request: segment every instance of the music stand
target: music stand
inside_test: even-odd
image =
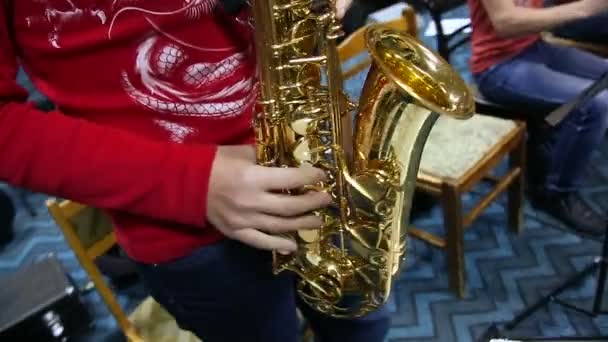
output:
[[[595,318],[599,315],[608,313],[608,311],[601,309],[606,282],[606,278],[608,270],[608,222],[604,230],[601,255],[583,269],[564,281],[548,294],[542,297],[535,303],[524,310],[513,319],[504,324],[504,329],[500,329],[497,323],[490,326],[483,335],[480,342],[487,342],[491,339],[506,339],[520,341],[608,341],[608,336],[597,336],[575,337],[570,336],[552,337],[518,337],[507,333],[514,329],[527,318],[548,304],[554,302],[568,308]],[[556,126],[573,110],[591,99],[603,90],[608,88],[608,71],[600,78],[573,100],[561,106],[545,117],[545,122],[550,126]],[[596,271],[598,278],[591,310],[580,307],[558,298],[563,292],[578,284]]]
[[[545,117],[545,122],[553,127],[560,123],[568,114],[576,108],[580,106],[593,98],[602,91],[608,88],[608,72],[606,72],[596,81],[575,98],[569,102],[564,104],[560,106]]]

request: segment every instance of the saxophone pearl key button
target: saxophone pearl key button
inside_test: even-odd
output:
[[[293,154],[296,159],[300,162],[312,162],[312,158],[308,141],[309,140],[303,139],[296,145],[293,151]]]
[[[319,235],[319,234],[317,230],[299,230],[298,233],[299,237],[305,242],[308,243],[312,243],[316,241]]]
[[[318,266],[322,260],[321,261],[321,256],[316,253],[310,252],[309,251],[306,255],[307,260],[313,265]]]

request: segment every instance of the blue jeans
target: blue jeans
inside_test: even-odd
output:
[[[514,58],[493,67],[475,76],[480,91],[488,100],[520,110],[525,113],[547,112],[574,98],[601,76],[608,71],[608,61],[595,55],[572,48],[558,47],[542,42],[538,42]],[[608,105],[608,91],[603,91],[592,100],[569,114],[555,129],[550,138],[544,141],[544,151],[547,171],[543,185],[547,190],[560,191],[571,191],[580,187],[581,179],[592,154],[603,138],[607,127]]]
[[[271,253],[251,248],[232,240],[225,240],[216,244],[199,249],[192,254],[176,261],[155,265],[138,265],[143,278],[153,297],[172,314],[181,328],[192,332],[205,342],[296,342],[300,340],[299,322],[295,311],[298,305],[315,332],[318,342],[382,342],[387,334],[390,323],[388,311],[384,308],[366,317],[352,320],[334,319],[318,313],[298,302],[294,286],[294,276],[289,273],[273,275],[271,265]]]

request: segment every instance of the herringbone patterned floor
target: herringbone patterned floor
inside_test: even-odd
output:
[[[505,227],[504,208],[498,203],[489,208],[466,234],[466,258],[469,288],[465,299],[459,300],[449,292],[443,254],[414,240],[407,268],[396,285],[389,305],[393,315],[393,322],[388,341],[474,341],[490,323],[505,321],[550,289],[558,282],[582,267],[599,252],[599,243],[579,238],[540,214],[527,209],[525,231],[519,236],[511,235]],[[42,195],[30,195],[29,200],[37,209],[38,216],[32,219],[21,209],[17,219],[15,241],[0,252],[0,273],[10,272],[48,252],[55,253],[77,281],[82,285],[87,278],[44,209]],[[594,320],[556,306],[551,306],[549,311],[544,310],[533,316],[520,332],[538,335],[608,333],[608,321],[602,318]],[[91,341],[109,341],[120,340],[113,320],[94,291],[85,297],[96,318]],[[593,294],[595,281],[591,278],[569,297],[582,304],[587,303]],[[441,222],[438,210],[434,209],[429,215],[417,221],[417,226],[432,230],[441,230]],[[120,299],[123,305],[128,306],[145,295],[136,287],[130,292],[124,292]],[[608,198],[608,186],[589,187],[587,192],[590,198],[597,198],[605,202]],[[600,166],[592,170],[598,177],[597,181],[605,182],[608,175],[600,177]],[[596,158],[604,166],[607,155]]]
[[[524,232],[518,236],[509,233],[505,225],[504,198],[490,207],[466,234],[466,261],[468,280],[468,291],[465,299],[459,300],[448,291],[447,276],[444,255],[414,240],[405,271],[395,286],[394,295],[389,304],[393,314],[393,324],[387,340],[391,342],[422,341],[461,342],[475,341],[490,323],[508,321],[513,315],[551,289],[555,284],[583,267],[599,252],[600,244],[575,236],[548,217],[526,208]],[[86,281],[85,273],[80,267],[44,208],[44,195],[31,194],[27,197],[37,210],[37,216],[32,218],[21,208],[17,216],[15,241],[0,251],[0,274],[11,272],[45,253],[54,252],[80,285]],[[608,321],[604,318],[592,319],[557,306],[550,306],[527,321],[519,331],[523,334],[543,335],[608,333]],[[590,186],[585,190],[586,197],[600,208],[608,208],[608,142],[598,153],[588,177]],[[87,302],[96,320],[86,341],[121,341],[115,323],[94,291],[86,296]],[[581,304],[588,303],[594,292],[595,279],[590,278],[574,291],[570,292],[568,297]],[[415,222],[419,227],[435,231],[442,231],[441,215],[436,207],[432,212]],[[120,295],[121,304],[128,307],[144,295],[138,287]],[[453,63],[466,75],[467,47],[456,53]],[[474,193],[467,196],[467,204],[475,199],[478,194]],[[455,12],[454,16],[462,15],[462,10]]]

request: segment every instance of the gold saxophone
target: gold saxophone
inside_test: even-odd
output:
[[[325,222],[320,230],[309,230],[287,235],[298,243],[298,252],[287,256],[274,252],[274,273],[290,270],[298,275],[297,291],[300,297],[314,309],[335,317],[355,317],[370,313],[386,302],[406,251],[407,226],[423,147],[434,123],[441,114],[464,119],[470,117],[474,110],[473,97],[464,81],[445,61],[407,34],[376,25],[366,31],[366,43],[373,61],[362,91],[353,133],[351,112],[356,108],[344,93],[336,39],[343,33],[336,17],[335,0],[326,0],[324,4],[316,0],[253,0],[256,51],[261,94],[254,120],[258,164],[271,167],[297,167],[306,162],[326,171],[329,180],[314,187],[314,191],[325,191],[332,195],[332,206],[315,212]]]

